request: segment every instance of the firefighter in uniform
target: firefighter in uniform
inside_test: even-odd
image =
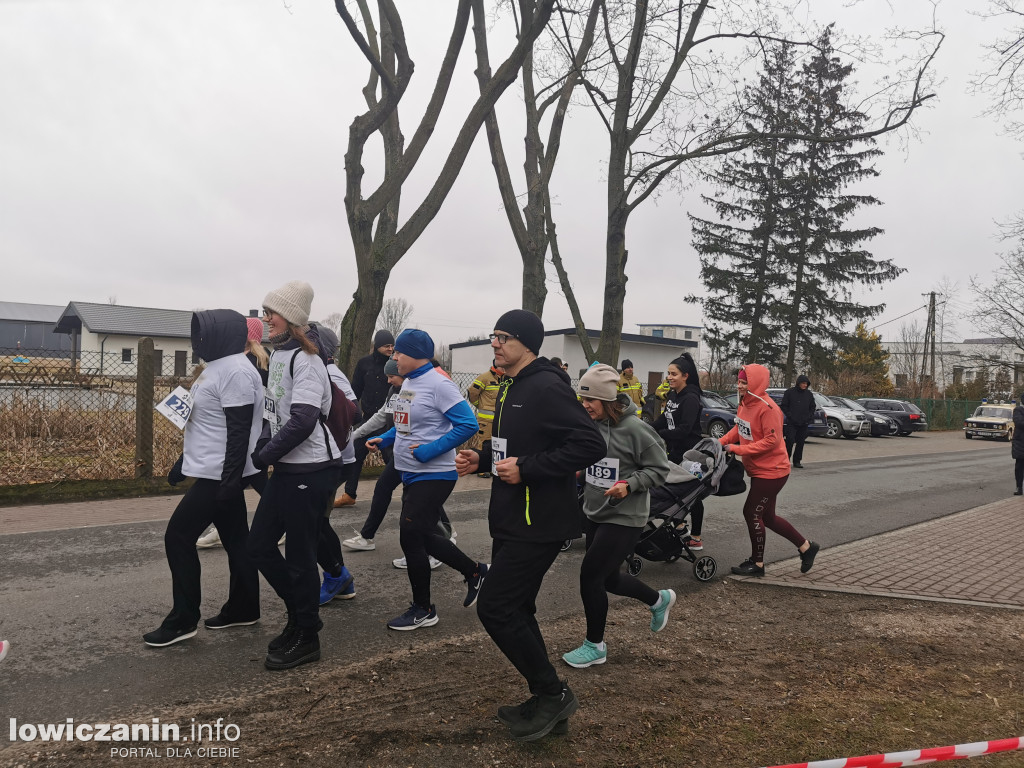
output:
[[[621,373],[618,384],[618,392],[626,393],[630,398],[635,406],[636,415],[640,416],[642,411],[643,401],[642,385],[638,379],[634,377],[633,365],[632,361],[628,359],[623,359],[621,365]]]
[[[492,365],[489,370],[476,378],[467,390],[467,399],[471,405],[475,407],[479,430],[474,440],[474,447],[481,448],[491,437],[496,403],[499,392],[500,383],[504,376],[503,369],[496,367],[492,359]],[[490,472],[479,472],[479,477],[490,477]]]

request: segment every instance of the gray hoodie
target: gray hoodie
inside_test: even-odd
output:
[[[600,523],[611,523],[633,527],[642,527],[648,520],[650,503],[648,491],[665,483],[669,470],[669,465],[664,445],[658,435],[651,427],[636,416],[633,408],[628,408],[616,425],[607,419],[595,423],[607,446],[606,459],[617,460],[618,465],[600,469],[600,464],[589,469],[584,492],[584,512],[590,520]],[[619,502],[603,496],[607,488],[594,483],[607,483],[609,475],[627,482],[630,493]],[[630,402],[629,395],[619,394],[618,402],[625,404]]]

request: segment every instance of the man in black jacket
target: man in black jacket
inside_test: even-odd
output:
[[[580,516],[577,499],[576,473],[602,459],[606,453],[605,441],[577,399],[567,374],[538,355],[545,331],[539,317],[525,310],[511,310],[498,319],[490,339],[496,364],[505,371],[496,408],[491,441],[479,451],[461,450],[455,464],[461,476],[489,467],[493,476],[489,510],[489,528],[493,541],[491,566],[477,604],[478,616],[491,638],[528,682],[532,697],[521,705],[500,707],[497,714],[516,740],[533,741],[551,732],[566,733],[567,719],[579,705],[569,686],[560,681],[549,659],[536,618],[536,600],[545,574],[553,563],[563,542],[580,534]]]
[[[802,458],[804,445],[808,431],[808,426],[813,419],[816,408],[813,393],[809,390],[810,380],[806,375],[799,375],[796,381],[796,385],[785,392],[781,404],[781,408],[786,420],[784,435],[787,451],[791,455],[793,468],[802,468]]]
[[[373,352],[358,361],[350,381],[354,393],[359,401],[360,410],[365,419],[369,419],[380,410],[386,400],[389,388],[384,366],[394,351],[394,337],[388,330],[377,330],[373,340]],[[356,463],[350,468],[344,491],[334,502],[334,508],[355,505],[357,488],[363,465],[368,453],[364,439],[355,442]],[[389,458],[390,450],[385,448],[385,463]]]

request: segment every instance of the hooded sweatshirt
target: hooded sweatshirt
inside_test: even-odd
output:
[[[643,527],[648,520],[650,507],[649,490],[665,483],[669,470],[669,463],[661,440],[652,428],[635,415],[632,400],[628,393],[620,393],[617,402],[628,409],[617,424],[604,420],[595,422],[608,447],[605,458],[587,469],[583,510],[589,519],[599,523],[610,523],[632,527]],[[613,500],[603,494],[618,481],[626,481],[630,492],[621,500]]]
[[[816,406],[813,394],[810,389],[810,379],[805,375],[800,375],[796,380],[796,385],[785,391],[782,399],[781,408],[787,423],[796,426],[806,426],[813,421]],[[808,387],[804,389],[799,388],[801,383],[807,383]]]
[[[775,479],[787,476],[790,472],[790,463],[783,436],[783,419],[781,410],[766,392],[770,377],[768,369],[758,364],[748,364],[743,367],[747,377],[748,391],[740,400],[736,418],[736,425],[719,440],[722,445],[734,445],[732,452],[740,457],[749,476],[767,479]]]
[[[194,352],[208,364],[192,386],[193,408],[185,427],[182,473],[189,477],[220,480],[225,491],[241,490],[241,479],[257,473],[250,458],[261,430],[264,398],[261,378],[244,354],[247,335],[246,319],[238,312],[222,309],[193,313],[191,325],[191,339]]]
[[[490,470],[497,451],[505,457],[517,457],[522,482],[509,485],[494,474],[489,507],[489,529],[494,539],[551,543],[577,537],[581,533],[575,474],[605,457],[606,445],[592,420],[583,408],[571,386],[569,376],[545,358],[537,358],[512,377],[508,375],[503,379],[496,409],[491,442],[485,444],[479,453],[481,470]]]
[[[665,441],[670,462],[680,463],[684,453],[702,439],[700,417],[702,407],[700,398],[702,391],[697,383],[688,383],[680,392],[669,389],[663,414],[655,420],[653,426],[656,431]]]

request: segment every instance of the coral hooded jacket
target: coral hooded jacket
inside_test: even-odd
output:
[[[736,418],[736,425],[719,440],[722,446],[733,444],[732,452],[741,457],[745,469],[750,476],[767,479],[775,479],[787,476],[790,472],[790,463],[783,436],[783,416],[779,407],[766,392],[770,377],[768,369],[758,364],[748,364],[743,367],[748,382],[748,392],[740,401]]]

